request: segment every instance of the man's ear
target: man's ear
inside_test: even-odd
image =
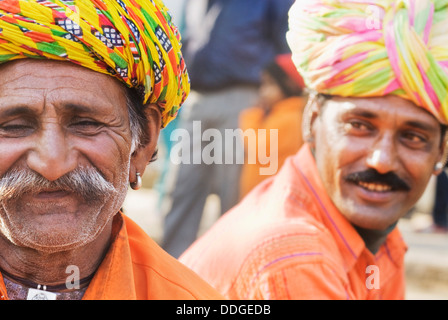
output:
[[[311,149],[314,149],[314,132],[313,128],[316,120],[320,112],[320,103],[317,95],[309,98],[304,110],[302,124],[302,132],[304,141],[308,143]]]
[[[150,104],[145,107],[144,113],[147,120],[146,126],[146,130],[148,135],[148,140],[146,144],[138,146],[131,156],[129,179],[131,183],[137,181],[136,173],[139,173],[142,177],[148,164],[152,159],[157,147],[158,139],[160,133],[162,120],[161,112],[157,104]]]
[[[441,153],[440,159],[435,165],[433,174],[437,176],[438,175],[443,172],[446,162],[447,164],[448,158],[448,131],[445,135],[441,144],[441,148],[440,155]]]

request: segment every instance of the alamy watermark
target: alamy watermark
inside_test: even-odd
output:
[[[170,141],[174,143],[170,151],[170,159],[173,164],[205,164],[209,165],[214,164],[260,164],[259,175],[272,175],[276,173],[278,169],[278,129],[247,129],[243,131],[242,129],[224,129],[224,132],[214,128],[202,130],[201,121],[193,121],[192,130],[189,131],[183,128],[177,128],[173,130],[170,136]]]
[[[80,289],[80,271],[78,266],[74,265],[68,265],[65,272],[68,276],[65,283],[67,289],[74,290]]]
[[[366,288],[370,290],[375,289],[380,289],[380,271],[378,266],[374,265],[368,265],[366,269],[366,274],[368,274],[365,284],[366,284]]]

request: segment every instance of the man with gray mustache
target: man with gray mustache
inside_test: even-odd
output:
[[[0,7],[0,300],[49,300],[222,299],[215,290],[191,271],[163,250],[135,223],[122,212],[121,208],[129,187],[139,189],[142,185],[142,176],[148,164],[154,159],[159,131],[173,119],[189,92],[189,79],[181,53],[180,36],[161,0],[48,1],[32,0],[2,0]]]
[[[67,206],[70,202],[68,198],[72,195],[76,195],[78,201],[83,203],[83,206],[94,208],[98,211],[109,199],[118,197],[120,192],[113,184],[109,182],[93,167],[84,168],[80,167],[69,172],[57,180],[51,181],[35,171],[26,168],[21,170],[15,169],[7,172],[0,181],[0,201],[2,205],[3,220],[9,229],[14,230],[15,237],[8,237],[12,242],[22,239],[23,245],[42,249],[49,252],[57,252],[63,250],[62,246],[56,243],[55,235],[60,233],[55,225],[55,230],[48,229],[43,236],[42,230],[36,231],[34,224],[25,223],[29,220],[17,221],[15,216],[18,212],[25,211],[29,214],[42,214],[49,215],[52,221],[48,220],[49,226],[53,225],[55,216],[65,214]],[[84,220],[77,232],[66,233],[63,240],[67,243],[72,244],[79,242],[90,242],[89,238],[82,239],[82,237],[93,237],[97,235],[88,228],[94,226],[97,216],[93,214],[85,218],[91,221]],[[41,245],[45,241],[49,243],[45,246]]]

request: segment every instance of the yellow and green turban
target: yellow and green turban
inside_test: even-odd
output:
[[[290,10],[289,17],[290,29],[287,34],[288,42],[293,52],[293,59],[306,84],[310,89],[322,93],[350,97],[374,97],[392,94],[405,98],[426,109],[442,123],[448,124],[448,0],[297,0]]]
[[[157,103],[162,110],[163,126],[175,118],[179,108],[188,95],[190,86],[185,64],[181,52],[180,36],[164,4],[159,0],[0,0],[0,63],[23,58],[39,58],[69,61],[93,70],[114,76],[131,88],[136,88],[144,97],[144,103]]]

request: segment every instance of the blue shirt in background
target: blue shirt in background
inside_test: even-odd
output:
[[[186,7],[185,28],[183,32],[183,52],[191,80],[191,86],[193,90],[203,90],[207,91],[216,90],[232,86],[249,85],[258,86],[260,81],[260,71],[278,54],[290,52],[286,39],[286,34],[288,26],[288,11],[295,0],[189,0]]]

